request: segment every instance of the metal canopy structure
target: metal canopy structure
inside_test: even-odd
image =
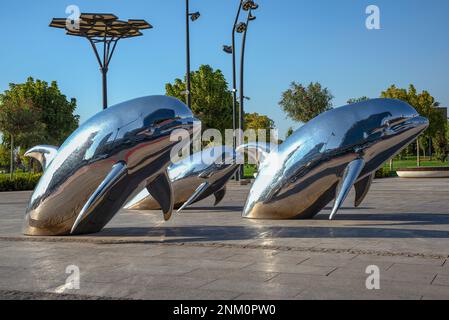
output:
[[[82,37],[88,39],[93,49],[99,64],[103,79],[103,108],[106,109],[108,105],[107,98],[107,73],[109,69],[109,65],[119,40],[124,39],[138,37],[143,35],[141,30],[152,29],[152,25],[142,19],[130,19],[126,21],[119,20],[117,16],[113,14],[103,13],[82,13],[77,21],[75,21],[65,18],[54,18],[49,26],[54,28],[65,29],[68,35]],[[99,43],[103,45],[103,53],[101,57],[98,47]]]

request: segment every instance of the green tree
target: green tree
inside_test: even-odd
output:
[[[284,92],[283,92],[281,101],[279,103],[280,107],[288,114],[286,115],[295,121],[306,123],[320,114],[331,109],[333,96],[327,88],[322,88],[321,83],[311,83],[306,87],[293,81],[290,88]]]
[[[353,104],[369,100],[369,98],[365,96],[358,98],[352,98],[347,101],[347,104]]]
[[[59,145],[63,143],[67,138],[79,125],[79,116],[74,114],[76,107],[76,99],[73,98],[69,101],[65,95],[61,93],[56,81],[51,82],[50,86],[47,82],[40,80],[35,80],[30,77],[24,84],[10,84],[9,89],[4,92],[1,96],[2,100],[19,97],[31,101],[36,111],[38,111],[40,123],[44,125],[46,130],[38,132],[40,136],[37,142],[41,144]],[[19,145],[24,148],[30,147],[30,143],[36,141],[31,141],[28,143],[24,142]],[[9,144],[7,136],[5,143]]]
[[[420,149],[425,153],[428,146],[429,137],[433,142],[438,158],[444,157],[445,152],[443,147],[445,138],[446,126],[447,121],[438,108],[434,108],[439,104],[429,92],[424,90],[419,94],[413,85],[410,85],[408,89],[398,88],[394,85],[382,92],[381,97],[386,98],[398,99],[407,102],[412,106],[423,116],[429,119],[429,127],[418,140],[419,149]],[[418,166],[420,161],[418,156]]]
[[[40,110],[33,104],[31,100],[22,95],[7,95],[1,97],[0,110],[0,130],[3,134],[3,135],[8,137],[10,146],[10,170],[11,178],[14,171],[14,153],[15,145],[20,145],[27,144],[34,140],[45,130],[45,126],[40,121]]]
[[[191,82],[192,110],[196,117],[200,119],[203,125],[202,129],[217,129],[224,133],[225,129],[232,128],[232,94],[228,87],[228,84],[223,74],[220,70],[214,70],[210,65],[201,65],[199,70],[191,73]],[[170,83],[166,84],[166,95],[175,97],[186,104],[186,80],[176,79],[173,84]]]
[[[270,141],[271,135],[271,130],[275,128],[275,126],[274,121],[267,116],[258,114],[259,113],[249,113],[245,114],[245,130],[249,129],[256,130],[266,130],[266,142]]]

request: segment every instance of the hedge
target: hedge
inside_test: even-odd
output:
[[[27,191],[34,190],[42,174],[19,173],[15,173],[12,180],[9,174],[0,174],[0,192],[15,191]]]

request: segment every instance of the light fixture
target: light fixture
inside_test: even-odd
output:
[[[255,7],[256,5],[253,0],[246,0],[243,4],[242,8],[243,8],[244,11],[249,11],[249,10],[253,9],[254,5]]]
[[[232,54],[233,53],[233,49],[232,46],[224,45],[223,47],[223,51],[228,54]]]
[[[201,15],[200,12],[194,12],[196,13],[191,13],[190,16],[191,21],[193,22],[199,19]]]
[[[250,14],[248,18],[249,21],[253,21],[256,20],[256,16],[255,16],[251,14]]]
[[[238,24],[236,28],[236,30],[238,33],[242,33],[246,31],[247,27],[246,23],[241,22],[241,23]]]

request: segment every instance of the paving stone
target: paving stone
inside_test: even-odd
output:
[[[225,280],[217,280],[203,286],[201,289],[214,290],[223,290],[234,291],[242,293],[253,293],[258,292],[263,294],[267,294],[285,297],[286,298],[291,298],[299,294],[302,288],[288,285],[281,285],[273,283],[265,283],[250,281],[232,281],[227,279]]]
[[[230,184],[227,195],[220,205],[213,207],[213,198],[201,201],[168,222],[164,222],[160,212],[130,211],[122,210],[100,234],[60,238],[47,237],[35,238],[21,236],[24,211],[31,192],[0,193],[0,291],[10,296],[32,297],[39,294],[43,297],[54,297],[54,292],[67,292],[69,296],[144,299],[407,299],[449,299],[449,214],[448,209],[449,179],[423,179],[417,180],[384,179],[375,181],[369,194],[361,208],[353,208],[353,192],[334,221],[328,221],[330,208],[326,208],[313,220],[243,220],[240,215],[249,187]],[[365,272],[368,265],[377,265],[381,272],[381,291],[367,291],[365,284],[368,276]],[[65,272],[68,265],[77,265],[80,269],[81,289],[73,292],[64,286],[68,276]]]

